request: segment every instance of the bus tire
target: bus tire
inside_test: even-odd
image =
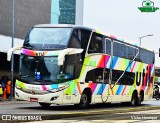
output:
[[[90,98],[89,93],[88,95],[85,91],[84,93],[82,93],[79,106],[81,108],[87,108],[89,106],[90,102]]]
[[[137,101],[137,105],[141,105],[141,103],[144,99],[144,93],[142,91],[139,96]]]
[[[159,100],[159,94],[157,94],[155,98],[157,99],[155,100]]]
[[[132,106],[137,106],[138,104],[138,98],[136,93],[134,93],[132,94],[131,103]]]
[[[44,108],[49,108],[51,104],[47,103],[45,103],[39,102],[40,105]]]

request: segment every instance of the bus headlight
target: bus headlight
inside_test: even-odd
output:
[[[60,96],[55,96],[51,98],[50,101],[58,100],[56,99]]]
[[[69,87],[68,83],[67,85],[65,85],[61,87],[56,88],[56,89],[47,90],[48,92],[55,93],[63,90],[67,88],[68,87]]]
[[[58,88],[56,89],[50,90],[46,90],[49,92],[54,93],[59,91]]]
[[[21,89],[23,88],[17,85],[16,86],[17,89]]]

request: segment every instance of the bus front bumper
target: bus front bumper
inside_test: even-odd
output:
[[[59,96],[62,95],[63,95],[63,91],[62,91],[55,93],[42,94],[40,95],[36,94],[26,93],[16,88],[15,89],[15,99],[20,100],[24,100],[32,102],[40,102],[54,104],[62,104],[62,97]]]

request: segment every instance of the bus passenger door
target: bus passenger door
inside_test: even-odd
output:
[[[78,93],[76,89],[75,89],[77,81],[76,83],[76,79],[79,77],[82,66],[82,64],[80,60],[81,56],[80,54],[74,54],[72,55],[68,55],[65,57],[65,61],[64,70],[66,81],[68,78],[68,82],[67,82],[69,86],[64,92],[63,101],[63,103],[74,103],[78,102],[78,98],[77,93]]]

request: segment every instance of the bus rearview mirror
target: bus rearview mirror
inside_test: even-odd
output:
[[[78,54],[83,52],[83,49],[69,48],[62,50],[58,56],[58,63],[59,67],[61,64],[62,66],[64,61],[65,55]]]
[[[18,47],[14,47],[10,49],[7,53],[7,61],[10,61],[11,59],[12,53],[17,50],[21,50],[22,48],[22,46],[16,46]]]

